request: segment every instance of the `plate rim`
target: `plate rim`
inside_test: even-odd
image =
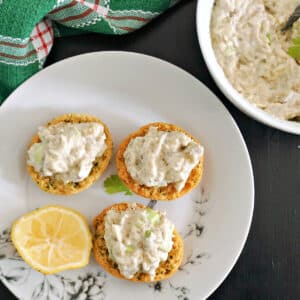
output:
[[[206,89],[216,98],[218,105],[220,105],[230,121],[232,122],[233,128],[239,136],[243,152],[244,152],[250,176],[249,180],[250,190],[250,195],[249,200],[251,200],[250,206],[249,217],[247,224],[245,222],[245,233],[241,241],[237,254],[234,258],[232,263],[226,272],[222,275],[220,280],[216,281],[215,285],[210,288],[206,298],[210,297],[225,280],[236,264],[241,255],[247,241],[251,227],[253,217],[255,201],[255,186],[253,169],[251,159],[247,145],[241,132],[236,122],[229,111],[222,102],[215,94],[215,93],[202,82],[192,74],[178,66],[170,62],[154,56],[132,51],[96,51],[80,54],[65,58],[56,62],[36,73],[25,81],[13,91],[0,107],[0,113],[4,113],[3,109],[9,101],[14,101],[15,95],[30,81],[45,73],[59,64],[63,64],[67,61],[76,60],[84,56],[113,55],[137,56],[155,61],[162,65],[166,65],[177,72],[183,72],[184,75],[201,85]],[[5,281],[1,280],[4,286],[15,296],[16,296],[6,283]]]

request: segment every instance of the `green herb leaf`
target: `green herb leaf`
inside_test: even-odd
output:
[[[292,58],[296,59],[300,59],[300,37],[293,40],[293,46],[289,47],[288,49],[288,53]]]
[[[300,45],[300,37],[293,39],[293,43],[297,45]]]
[[[111,175],[110,177],[106,178],[106,180],[104,182],[104,186],[106,193],[111,194],[120,193],[124,192],[126,196],[127,195],[132,195],[132,192],[128,189],[117,175]]]

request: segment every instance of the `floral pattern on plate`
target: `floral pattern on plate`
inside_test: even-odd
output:
[[[18,254],[13,245],[10,238],[10,231],[7,228],[0,233],[0,279],[12,288],[17,285],[24,285],[27,292],[23,299],[40,300],[40,299],[79,300],[101,300],[106,299],[110,291],[105,289],[107,281],[109,278],[106,273],[96,266],[97,270],[93,267],[91,271],[87,266],[85,273],[78,270],[72,271],[75,277],[70,277],[61,274],[51,275],[44,275],[34,270],[26,264]],[[182,235],[185,242],[189,239],[199,239],[205,231],[203,220],[207,210],[208,197],[205,192],[204,188],[200,188],[193,199],[194,213],[190,223],[186,227]],[[171,277],[170,279],[145,285],[149,289],[156,293],[166,293],[170,294],[172,298],[180,300],[188,300],[191,289],[190,287],[181,285],[174,282]],[[199,253],[195,253],[186,246],[185,256],[178,272],[183,272],[188,276],[193,267],[201,264],[202,260],[209,257],[205,251]]]

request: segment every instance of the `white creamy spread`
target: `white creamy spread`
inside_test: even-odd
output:
[[[175,183],[176,188],[180,191],[184,186],[192,170],[199,162],[205,149],[186,135],[177,131],[160,131],[155,127],[151,126],[145,136],[133,138],[129,143],[125,152],[124,153],[124,157],[127,170],[133,179],[140,184],[150,187],[162,186],[166,186],[170,183]]]
[[[174,225],[166,218],[165,214],[148,208],[139,208],[134,204],[126,210],[120,212],[110,209],[105,217],[105,233],[104,237],[110,258],[117,263],[120,273],[125,277],[130,279],[138,272],[149,274],[152,280],[154,279],[157,268],[162,261],[166,261],[169,253],[173,246],[173,240]]]
[[[299,0],[216,0],[211,21],[211,33],[213,46],[218,60],[226,75],[234,87],[251,103],[273,115],[286,120],[296,119],[300,120],[300,65],[288,53],[288,49],[293,43],[293,39],[300,37],[300,21],[295,23],[292,30],[282,34],[281,29],[295,9],[299,4]]]
[[[40,127],[37,132],[41,142],[33,144],[28,151],[28,164],[34,167],[35,170],[44,176],[54,176],[58,179],[61,179],[64,183],[73,182],[79,182],[88,176],[92,168],[95,158],[101,156],[105,151],[107,147],[105,143],[106,137],[103,126],[99,123],[89,122],[87,123],[59,123],[55,125],[47,127]]]

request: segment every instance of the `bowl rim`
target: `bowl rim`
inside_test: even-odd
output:
[[[226,97],[229,100],[239,109],[246,114],[256,120],[264,124],[282,131],[298,135],[300,135],[300,123],[290,121],[282,120],[258,108],[252,104],[235,89],[225,75],[222,68],[219,64],[216,57],[211,43],[210,24],[212,10],[215,0],[198,0],[196,12],[196,29],[201,51],[209,71],[217,85]]]

